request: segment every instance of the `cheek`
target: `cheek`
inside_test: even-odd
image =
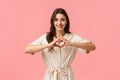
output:
[[[64,22],[61,24],[65,25],[68,23]]]
[[[53,23],[55,27],[56,23],[56,22]]]
[[[67,24],[67,21],[65,19],[64,24]]]

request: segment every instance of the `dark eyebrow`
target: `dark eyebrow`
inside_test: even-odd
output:
[[[63,18],[59,18],[62,19],[67,19],[65,17]],[[55,17],[54,19],[59,19]]]

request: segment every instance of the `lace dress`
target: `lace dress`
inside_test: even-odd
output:
[[[74,80],[73,73],[71,68],[70,65],[74,59],[76,54],[78,50],[84,53],[86,53],[86,50],[84,49],[79,48],[70,46],[63,46],[62,48],[56,47],[52,48],[54,49],[50,51],[49,52],[47,48],[41,51],[42,57],[44,61],[47,66],[46,72],[45,73],[44,80]],[[87,42],[91,42],[83,38],[76,34],[72,33],[66,33],[64,36],[64,38],[72,42],[80,42],[82,43]],[[46,34],[42,35],[36,40],[31,43],[31,45],[35,45],[48,44],[47,40],[46,39]]]

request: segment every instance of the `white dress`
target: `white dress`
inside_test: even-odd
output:
[[[74,80],[74,79],[71,67],[70,66],[70,65],[72,62],[76,54],[76,53],[78,50],[84,53],[86,53],[86,50],[84,49],[79,48],[70,46],[65,46],[61,48],[56,47],[52,48],[54,49],[50,51],[49,52],[47,48],[41,51],[42,57],[44,61],[48,68],[47,68],[45,73],[44,80]],[[72,42],[78,42],[82,43],[87,42],[91,42],[83,38],[76,34],[72,33],[66,33],[64,36],[64,38]],[[48,44],[48,43],[46,39],[46,34],[45,34],[41,36],[36,40],[31,43],[33,45]]]

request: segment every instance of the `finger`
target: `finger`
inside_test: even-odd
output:
[[[60,46],[61,48],[66,45],[64,44]]]
[[[56,39],[58,38],[54,37],[54,41],[58,40]]]
[[[60,46],[55,44],[54,47],[59,47],[60,49]]]
[[[66,41],[63,37],[61,41],[62,42],[66,43]]]
[[[53,40],[57,39],[55,38],[57,37],[53,37]]]

